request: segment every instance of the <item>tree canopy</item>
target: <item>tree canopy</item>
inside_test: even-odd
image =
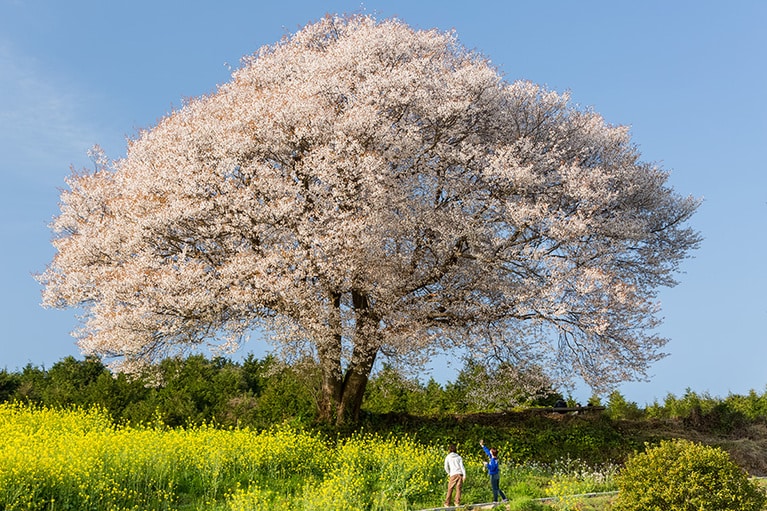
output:
[[[328,420],[355,417],[376,358],[406,359],[459,348],[507,362],[523,373],[533,366],[580,376],[595,389],[643,376],[666,342],[656,334],[659,288],[674,285],[678,265],[699,242],[698,234],[685,225],[698,206],[698,199],[679,196],[667,183],[668,171],[642,160],[626,127],[609,125],[598,113],[572,105],[568,96],[525,81],[507,82],[484,56],[462,47],[453,33],[413,29],[400,20],[361,16],[327,17],[244,59],[230,80],[208,96],[193,99],[129,141],[127,156],[113,161],[99,154],[95,170],[73,173],[61,195],[61,212],[52,224],[56,254],[41,279],[45,306],[82,308],[86,315],[77,339],[84,353],[110,359],[125,371],[202,342],[236,343],[255,328],[262,328],[286,349],[311,353],[323,370],[322,415]]]

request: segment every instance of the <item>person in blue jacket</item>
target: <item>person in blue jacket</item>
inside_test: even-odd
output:
[[[499,467],[497,455],[497,448],[489,449],[484,445],[484,441],[480,439],[480,445],[489,458],[489,462],[486,465],[490,480],[493,493],[493,502],[498,502],[499,494],[505,503],[507,498],[503,491],[499,488],[500,480]]]

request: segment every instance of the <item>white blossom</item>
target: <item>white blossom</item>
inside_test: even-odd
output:
[[[85,315],[78,342],[85,353],[111,358],[128,369],[200,342],[234,342],[259,325],[287,346],[310,346],[324,369],[324,414],[354,412],[375,358],[382,353],[396,357],[466,346],[480,354],[502,346],[553,372],[565,369],[599,388],[643,375],[666,341],[655,335],[658,287],[674,285],[679,263],[700,240],[685,224],[698,206],[697,199],[680,197],[667,184],[667,171],[641,160],[626,127],[608,125],[597,113],[572,106],[569,97],[528,82],[505,82],[486,58],[462,47],[453,33],[413,29],[397,19],[330,16],[249,57],[215,93],[190,101],[129,142],[127,156],[110,163],[97,153],[97,169],[73,174],[61,196],[61,214],[53,221],[55,257],[41,278],[45,306],[83,308]]]

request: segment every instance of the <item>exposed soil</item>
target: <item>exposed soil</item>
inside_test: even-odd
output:
[[[662,439],[681,438],[708,445],[719,447],[728,452],[732,460],[752,475],[762,477],[767,476],[767,424],[759,423],[739,425],[728,431],[718,431],[704,424],[694,424],[689,421],[662,421],[644,420],[642,421],[623,421],[622,428],[649,441],[656,441]]]

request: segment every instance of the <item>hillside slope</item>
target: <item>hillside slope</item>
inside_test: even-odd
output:
[[[460,415],[437,417],[421,417],[402,414],[371,415],[365,418],[363,428],[393,435],[405,434],[417,437],[421,441],[439,444],[456,443],[466,451],[472,452],[480,439],[500,447],[507,457],[515,461],[551,462],[564,457],[578,458],[594,464],[607,463],[623,463],[633,452],[644,450],[646,442],[652,444],[664,439],[681,438],[721,448],[727,451],[735,463],[754,476],[767,476],[767,424],[761,422],[725,421],[710,416],[698,417],[694,415],[683,420],[671,419],[614,420],[603,413],[595,412],[575,414],[548,413],[534,410],[529,411]]]

